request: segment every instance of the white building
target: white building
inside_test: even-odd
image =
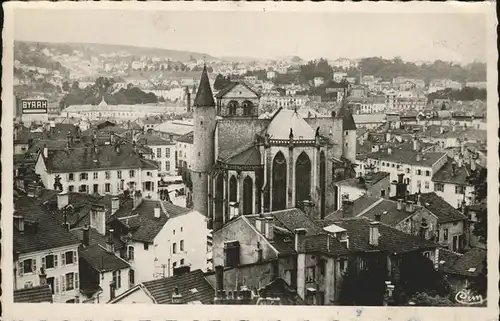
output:
[[[267,76],[267,79],[271,80],[275,78],[276,78],[277,75],[275,71],[267,71],[266,78]]]
[[[110,145],[87,147],[74,146],[68,141],[69,148],[61,150],[50,150],[46,148],[39,154],[35,167],[36,173],[40,175],[42,181],[46,187],[57,190],[73,192],[94,193],[102,195],[110,194],[115,195],[119,194],[126,190],[131,192],[140,191],[147,197],[154,199],[158,198],[156,183],[158,175],[158,165],[154,162],[144,158],[144,149],[129,143],[120,145]]]
[[[60,224],[30,197],[23,197],[15,200],[14,225],[14,279],[14,290],[49,284],[53,297],[53,302],[63,303],[74,302],[79,295],[79,263],[77,249],[80,243],[69,231]]]
[[[176,149],[176,144],[174,141],[170,141],[160,137],[148,134],[143,134],[138,137],[138,141],[151,149],[153,154],[153,160],[158,163],[158,173],[160,176],[167,175],[172,176],[177,174],[177,168],[175,159]]]
[[[193,130],[177,139],[176,145],[177,161],[177,168],[191,169],[192,162],[193,160],[192,156],[193,144]]]
[[[343,72],[334,72],[333,75],[333,81],[337,82],[341,82],[342,80],[346,79],[347,75],[347,73]]]
[[[313,82],[315,87],[318,87],[322,85],[323,83],[324,85],[324,81],[323,77],[315,77]]]

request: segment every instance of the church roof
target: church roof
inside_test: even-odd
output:
[[[211,107],[215,106],[215,103],[208,76],[206,65],[205,65],[202,73],[199,86],[196,95],[194,102],[194,107]]]
[[[247,88],[257,96],[260,97],[260,96],[259,92],[250,86],[250,85],[243,81],[232,81],[232,82],[223,88],[216,94],[216,98],[222,98],[228,93],[236,87],[236,86],[241,84]]]
[[[290,129],[292,130],[295,139],[303,139],[310,140],[315,139],[315,131],[295,110],[290,110],[282,109],[275,115],[268,128],[267,132],[272,139],[289,139]]]
[[[248,147],[247,145],[247,148],[228,159],[227,164],[238,165],[246,165],[253,166],[260,165],[261,163],[261,155],[258,147],[256,146],[252,146]]]

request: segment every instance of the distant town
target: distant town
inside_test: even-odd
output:
[[[313,305],[428,306],[462,306],[461,295],[486,299],[487,163],[486,63],[476,62],[466,65],[442,61],[414,62],[376,57],[304,60],[296,56],[279,59],[219,58],[201,53],[99,44],[54,44],[16,41],[14,51],[14,301],[21,302],[90,303]],[[32,101],[47,101],[46,111],[38,113]]]

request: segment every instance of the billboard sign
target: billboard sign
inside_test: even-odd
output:
[[[47,114],[48,112],[48,101],[45,99],[23,99],[21,102],[22,113],[25,114]]]

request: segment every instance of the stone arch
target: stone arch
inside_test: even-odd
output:
[[[229,183],[229,202],[237,202],[237,180],[235,176],[233,174],[230,178]]]
[[[320,151],[320,171],[319,175],[320,191],[320,198],[321,214],[321,218],[324,218],[326,209],[325,210],[326,204],[326,157],[324,151]]]
[[[239,106],[239,103],[237,101],[233,100],[232,100],[228,102],[227,107],[228,111],[227,109],[228,116],[229,115],[235,116],[237,114],[237,110]]]
[[[253,210],[253,182],[252,177],[248,176],[244,179],[243,184],[243,214],[252,214]]]
[[[254,104],[250,101],[249,100],[245,100],[242,105],[243,107],[243,115],[245,116],[249,116],[253,115]]]
[[[282,152],[278,152],[275,156],[273,161],[272,170],[272,211],[281,210],[286,209],[287,197],[287,162],[285,157]]]
[[[303,201],[310,200],[311,182],[311,162],[309,157],[306,152],[302,152],[299,156],[296,161],[295,168],[295,206],[302,209]]]

